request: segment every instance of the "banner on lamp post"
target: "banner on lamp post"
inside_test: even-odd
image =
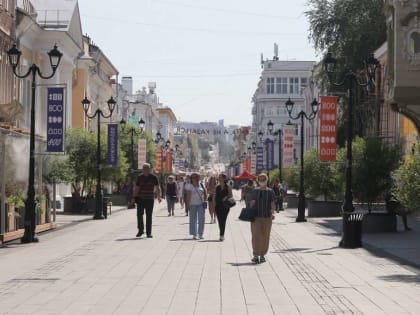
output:
[[[146,145],[146,139],[141,138],[138,142],[138,169],[142,169],[144,163],[145,164],[146,162],[146,154],[147,150]]]
[[[60,87],[56,87],[54,88],[47,88],[47,148],[46,152],[64,152],[64,88]]]
[[[263,161],[264,163],[263,154],[263,148],[262,146],[258,146],[256,149],[256,173],[259,174],[262,172],[263,168]]]
[[[110,165],[117,165],[118,161],[118,124],[108,124],[108,129],[107,150],[107,164]]]
[[[252,174],[256,174],[256,154],[252,154],[251,157],[251,165],[250,169]]]
[[[267,168],[267,172],[273,169],[274,167],[274,141],[270,139],[267,139],[265,143],[266,149],[266,154]]]
[[[293,165],[294,165],[294,132],[295,128],[287,126],[283,128],[283,167],[289,167]]]
[[[162,157],[163,151],[162,147],[159,146],[156,151],[157,159],[157,161],[155,169],[156,172],[159,173],[162,171]]]
[[[167,149],[166,154],[166,164],[165,162],[166,168],[166,173],[172,173],[172,155],[169,149],[168,151]]]
[[[320,155],[319,157],[321,161],[336,161],[336,137],[337,115],[337,103],[338,97],[334,96],[321,96],[320,123]]]

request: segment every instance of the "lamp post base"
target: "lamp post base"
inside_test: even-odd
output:
[[[305,217],[305,206],[306,202],[305,197],[302,193],[299,194],[298,203],[298,215],[296,219],[296,222],[305,222],[307,221]]]

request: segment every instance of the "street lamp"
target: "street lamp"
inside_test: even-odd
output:
[[[138,123],[138,127],[139,125],[140,132],[137,132],[136,128],[131,126],[129,130],[125,130],[126,122],[123,118],[120,122],[121,127],[122,125],[122,132],[125,134],[130,135],[130,145],[131,143],[130,150],[131,169],[130,172],[130,200],[132,200],[134,185],[133,183],[134,179],[134,173],[137,168],[136,168],[134,156],[134,135],[140,136],[144,130],[145,124],[144,120],[141,117]],[[129,208],[134,208],[134,204],[130,203]]]
[[[279,144],[279,151],[278,149],[279,161],[278,167],[279,171],[279,181],[282,182],[282,129],[280,129],[280,128],[273,133],[274,125],[270,120],[267,124],[267,128],[269,133],[274,135],[275,136],[279,136],[278,142]]]
[[[309,121],[314,119],[316,117],[320,104],[314,99],[311,104],[312,112],[308,115],[305,111],[301,110],[295,117],[292,114],[294,103],[290,98],[286,101],[285,105],[290,118],[294,120],[301,119],[301,137],[300,160],[301,164],[300,171],[300,182],[298,202],[298,215],[295,222],[306,222],[305,215],[305,207],[306,199],[305,201],[304,180],[304,122],[306,118]]]
[[[59,65],[62,55],[62,53],[58,50],[56,44],[52,50],[48,52],[49,60],[52,71],[51,75],[45,76],[42,74],[40,69],[34,62],[25,74],[21,75],[17,73],[17,68],[19,65],[21,55],[21,51],[17,49],[15,44],[11,49],[7,51],[8,57],[13,70],[14,75],[19,78],[25,78],[32,74],[31,93],[32,91],[31,100],[30,133],[29,167],[29,175],[27,197],[25,204],[24,231],[24,234],[21,240],[22,243],[38,242],[38,238],[35,237],[36,217],[35,212],[36,208],[34,183],[35,177],[35,128],[35,106],[36,84],[36,75],[43,79],[49,79],[54,76]]]
[[[347,88],[349,97],[348,107],[347,128],[347,143],[346,166],[345,200],[343,206],[342,205],[343,212],[352,212],[354,211],[352,191],[352,151],[353,129],[353,108],[354,88],[358,86],[363,87],[367,87],[373,80],[374,75],[379,65],[379,61],[371,55],[365,60],[365,69],[368,77],[367,81],[362,81],[354,71],[349,70],[341,81],[334,81],[334,77],[337,61],[329,51],[323,61],[325,70],[328,76],[331,85],[339,87],[348,84]]]
[[[101,116],[104,118],[108,118],[112,116],[116,103],[112,96],[107,102],[109,111],[109,115],[105,115],[103,111],[98,107],[92,116],[88,114],[89,108],[91,103],[85,94],[85,98],[81,101],[86,117],[93,119],[97,116],[97,179],[96,196],[96,200],[95,213],[93,219],[104,219],[103,212],[103,194],[101,184],[101,155],[100,132],[100,120]]]

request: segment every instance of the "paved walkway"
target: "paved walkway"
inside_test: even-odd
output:
[[[417,270],[368,249],[342,249],[337,246],[341,236],[333,230],[335,219],[311,219],[305,223],[295,223],[296,210],[287,210],[277,215],[273,227],[270,249],[266,263],[258,265],[251,264],[250,231],[249,224],[237,220],[241,205],[237,205],[229,215],[225,242],[219,242],[217,224],[205,224],[205,240],[193,241],[188,234],[188,219],[177,206],[175,217],[168,217],[163,203],[156,206],[152,239],[134,237],[136,233],[135,210],[117,211],[105,221],[89,220],[41,235],[39,244],[9,244],[0,250],[0,314],[177,314],[309,314],[420,314],[420,278]],[[416,230],[406,233],[394,233],[391,237],[399,247],[406,238],[414,238],[417,234]],[[371,247],[384,238],[364,235],[364,243]]]

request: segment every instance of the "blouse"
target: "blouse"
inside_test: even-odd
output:
[[[257,217],[271,217],[272,215],[271,207],[271,203],[274,202],[275,198],[273,190],[271,188],[263,189],[256,188],[254,191],[253,200],[255,200],[255,206],[257,210]]]

